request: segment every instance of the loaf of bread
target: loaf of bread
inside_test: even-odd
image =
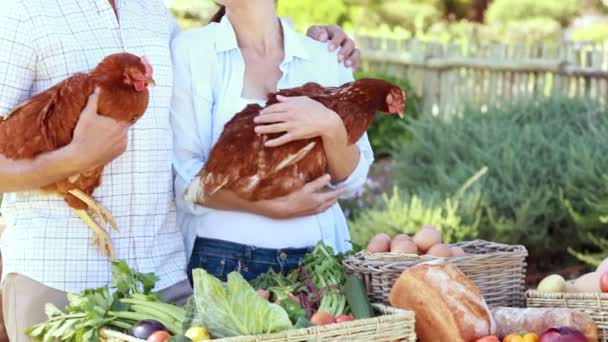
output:
[[[415,311],[416,333],[420,342],[469,342],[481,337],[494,334],[494,323],[488,307],[479,290],[456,266],[447,261],[418,264],[403,272],[394,285],[389,296],[389,302],[393,307]]]
[[[561,308],[492,308],[492,314],[496,324],[496,334],[499,336],[505,336],[511,333],[520,331],[533,332],[539,335],[543,333],[548,328],[556,326],[566,326],[574,328],[582,332],[587,338],[588,342],[598,342],[598,336],[597,326],[588,314],[573,309]]]

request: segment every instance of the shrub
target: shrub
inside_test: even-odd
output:
[[[597,42],[600,43],[608,39],[608,23],[596,23],[591,25],[574,29],[572,33],[571,39],[574,41]]]
[[[486,19],[488,23],[504,23],[540,17],[549,18],[553,19],[565,26],[580,12],[581,4],[579,0],[494,0],[488,8],[486,15]]]
[[[409,134],[407,128],[406,120],[399,120],[397,117],[378,114],[368,131],[368,136],[376,157],[383,157],[390,156],[395,144],[400,144],[404,141],[409,139]],[[356,79],[367,78],[381,78],[398,85],[406,92],[407,99],[405,106],[405,117],[414,118],[418,117],[420,108],[420,100],[406,80],[400,80],[395,77],[386,75],[367,72],[358,72],[355,76]]]
[[[413,234],[424,224],[433,224],[440,229],[446,242],[451,242],[469,239],[477,235],[477,228],[479,221],[479,194],[468,195],[465,199],[455,198],[441,199],[437,196],[427,193],[421,196],[415,195],[403,194],[396,188],[391,196],[383,195],[383,202],[380,206],[363,211],[361,214],[350,220],[349,225],[353,241],[359,245],[366,246],[371,237],[379,233],[386,233],[392,236],[401,233]]]
[[[596,104],[579,99],[554,98],[516,104],[503,109],[491,108],[485,113],[475,110],[466,110],[462,116],[448,121],[429,116],[414,121],[408,126],[413,137],[411,141],[402,145],[395,154],[396,166],[395,174],[400,187],[418,195],[433,191],[446,199],[453,194],[469,176],[485,166],[489,173],[471,187],[480,193],[482,214],[480,232],[482,238],[508,242],[525,243],[533,253],[564,254],[563,243],[575,248],[587,247],[586,236],[590,233],[601,234],[607,226],[600,218],[608,215],[608,155],[605,151],[608,141],[608,112],[598,112]]]

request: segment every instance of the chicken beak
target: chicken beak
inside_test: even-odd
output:
[[[403,119],[404,118],[404,114],[403,110],[401,110],[397,112],[397,113],[399,117],[399,118]]]
[[[146,78],[148,79],[146,80],[148,84],[148,86],[155,87],[156,85],[156,84],[153,78],[149,77],[150,78]]]

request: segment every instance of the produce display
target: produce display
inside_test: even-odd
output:
[[[237,272],[229,273],[226,284],[200,268],[193,271],[193,294],[183,308],[164,302],[152,292],[158,279],[153,273],[144,274],[134,271],[123,261],[112,263],[113,280],[111,286],[85,290],[78,295],[68,295],[69,305],[65,312],[49,303],[46,308],[47,321],[30,328],[25,333],[38,341],[58,341],[79,342],[100,341],[99,331],[108,329],[145,342],[195,342],[245,336],[260,336],[295,329],[319,326],[330,329],[348,326],[341,334],[356,329],[342,323],[364,320],[375,317],[366,286],[361,278],[346,273],[343,263],[346,255],[338,254],[320,242],[303,260],[299,268],[286,275],[270,270],[249,283]],[[408,266],[389,289],[388,299],[392,307],[413,312],[416,320],[415,330],[419,342],[598,342],[599,329],[591,316],[581,311],[565,308],[537,308],[489,307],[479,287],[458,268],[459,259],[449,259],[467,254],[460,248],[443,244],[441,233],[431,225],[425,225],[413,236],[402,234],[391,237],[386,234],[374,235],[367,247],[369,253],[399,253],[407,255],[427,255],[440,258]],[[552,275],[539,282],[538,290],[548,293],[608,291],[608,261],[604,260],[596,271],[569,282],[559,275]],[[400,332],[401,327],[413,336],[414,325],[410,313],[410,326],[396,325]],[[378,338],[369,341],[393,341],[397,339]],[[380,321],[372,321],[375,332]],[[403,341],[414,341],[412,337]]]
[[[578,278],[568,282],[560,275],[552,275],[548,276],[541,281],[537,287],[537,291],[547,293],[608,293],[608,258],[602,262],[595,271],[581,276]]]
[[[367,247],[368,253],[399,253],[415,255],[426,255],[445,258],[462,256],[467,255],[461,247],[451,247],[446,244],[442,243],[443,239],[438,229],[431,225],[424,225],[413,237],[406,234],[399,234],[391,238],[387,233],[381,233],[374,236],[370,241]]]
[[[344,255],[335,255],[331,248],[319,243],[313,251],[304,257],[301,267],[286,276],[270,270],[249,283],[237,272],[229,273],[226,284],[200,268],[193,270],[193,294],[184,308],[162,302],[159,297],[151,292],[158,278],[153,274],[142,274],[130,269],[124,261],[112,263],[113,281],[112,286],[85,290],[79,295],[68,295],[70,305],[65,313],[51,304],[47,305],[48,320],[27,330],[27,334],[36,340],[80,342],[99,341],[98,330],[103,327],[119,331],[139,340],[150,342],[204,341],[213,339],[268,334],[298,328],[347,322],[375,317],[361,280],[352,276],[347,276],[341,264]]]

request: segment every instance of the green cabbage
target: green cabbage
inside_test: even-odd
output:
[[[258,295],[248,282],[237,271],[229,274],[226,286],[218,279],[201,269],[194,269],[193,274],[194,293],[186,307],[187,313],[186,324],[190,326],[198,325],[206,327],[210,334],[215,338],[221,338],[237,336],[265,334],[286,330],[293,327],[286,311],[279,305],[270,303]]]

